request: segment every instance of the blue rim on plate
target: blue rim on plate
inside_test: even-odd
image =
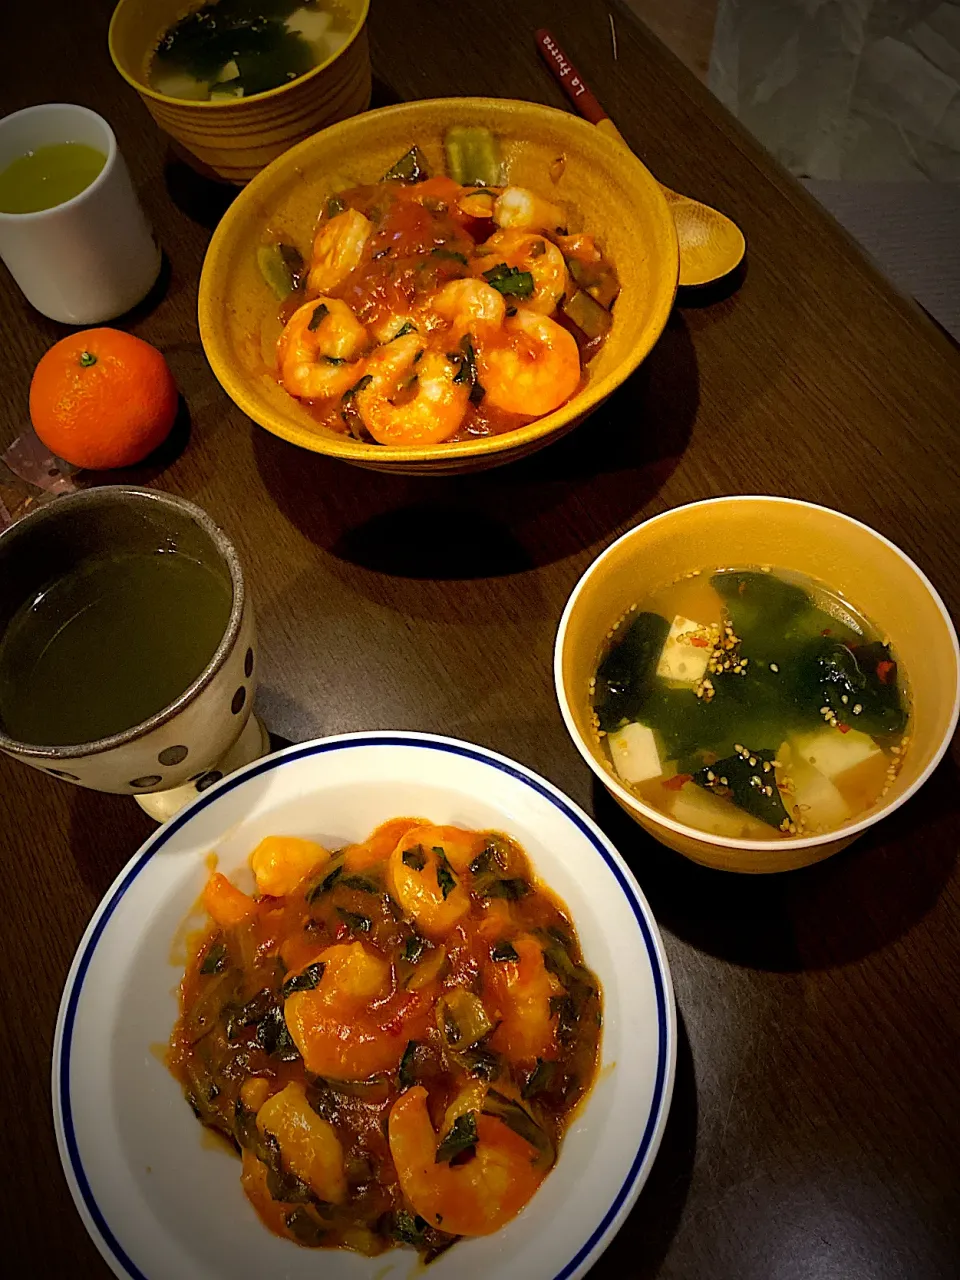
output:
[[[72,1173],[84,1207],[113,1263],[119,1264],[131,1280],[150,1280],[127,1255],[112,1232],[92,1192],[82,1164],[74,1130],[69,1085],[69,1065],[75,1019],[86,972],[103,931],[124,894],[149,861],[189,819],[222,796],[248,780],[279,767],[286,762],[332,751],[364,746],[426,746],[493,766],[539,793],[563,813],[591,843],[612,872],[629,901],[645,944],[654,982],[657,1012],[658,1046],[653,1099],[648,1119],[629,1172],[606,1214],[577,1253],[552,1279],[567,1280],[602,1240],[629,1199],[657,1134],[662,1137],[662,1126],[672,1093],[675,1052],[672,987],[640,900],[611,851],[613,847],[587,815],[552,784],[534,772],[490,750],[444,736],[419,733],[371,732],[336,736],[290,747],[264,758],[227,777],[195,799],[148,840],[139,856],[121,873],[98,908],[79,945],[69,973],[58,1018],[59,1043],[55,1042],[52,1072],[54,1119],[61,1159]]]

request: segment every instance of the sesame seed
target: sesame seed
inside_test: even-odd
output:
[[[779,666],[775,663],[769,663],[769,669],[774,673],[779,673]]]
[[[771,796],[773,795],[773,788],[769,785],[765,785],[763,788],[764,795]]]
[[[842,695],[841,698],[843,705],[847,705],[849,701],[848,695]]]
[[[825,716],[825,715],[829,714],[830,710],[829,706],[824,706],[820,708],[820,714]]]
[[[721,785],[726,786],[728,785],[728,779],[725,777],[721,776],[720,781]]]
[[[752,768],[757,765],[757,758],[753,756],[749,756],[749,762]]]
[[[715,781],[715,775],[712,770],[708,770],[706,776],[709,781]]]

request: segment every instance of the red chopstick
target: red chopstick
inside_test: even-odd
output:
[[[591,123],[596,124],[610,118],[588,87],[579,73],[548,30],[539,28],[535,34],[538,50],[553,75],[582,116]]]

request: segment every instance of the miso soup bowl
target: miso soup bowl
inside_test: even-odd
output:
[[[556,639],[554,671],[557,696],[566,726],[581,755],[619,805],[658,841],[699,863],[719,869],[753,873],[784,871],[812,864],[840,850],[909,799],[929,777],[949,746],[960,712],[960,653],[955,629],[941,599],[925,575],[903,552],[879,533],[841,513],[809,503],[776,497],[748,496],[713,499],[673,509],[630,530],[603,552],[581,577],[564,609]],[[907,678],[911,703],[910,742],[901,771],[886,796],[856,820],[834,831],[804,838],[738,839],[710,834],[679,823],[645,803],[622,784],[609,765],[592,726],[589,688],[611,627],[630,608],[650,592],[691,571],[726,566],[767,565],[801,572],[821,580],[852,603],[889,639]]]
[[[240,185],[246,183],[284,151],[323,128],[368,108],[371,94],[371,70],[366,28],[369,0],[339,0],[340,7],[348,10],[353,20],[350,41],[334,55],[299,78],[271,90],[245,98],[222,101],[193,101],[166,96],[151,88],[147,80],[149,58],[163,34],[187,12],[201,7],[205,0],[120,0],[111,19],[108,39],[110,55],[119,73],[137,91],[156,123],[177,143],[188,161],[202,173]]]

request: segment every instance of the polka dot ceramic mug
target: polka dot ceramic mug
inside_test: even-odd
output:
[[[162,492],[126,486],[94,488],[59,498],[16,522],[0,535],[0,692],[0,750],[34,768],[83,787],[134,796],[145,810],[161,821],[230,771],[262,755],[268,747],[265,732],[251,712],[256,684],[257,662],[253,615],[236,550],[224,533],[202,509],[185,500]],[[28,680],[33,656],[29,649],[13,651],[13,635],[19,619],[55,585],[86,569],[95,557],[165,554],[178,553],[207,570],[203,578],[230,603],[224,629],[204,668],[170,702],[140,722],[92,741],[48,744],[18,740],[4,713],[4,683]],[[191,608],[200,609],[195,593],[181,600],[179,616],[189,628]],[[70,699],[70,687],[57,691],[59,697]],[[73,675],[74,693],[83,674]]]

